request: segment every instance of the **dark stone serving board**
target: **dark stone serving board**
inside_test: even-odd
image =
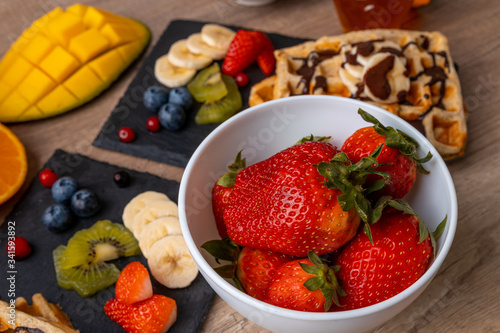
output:
[[[78,230],[90,227],[96,220],[107,219],[117,223],[122,223],[121,218],[124,206],[135,196],[147,190],[162,192],[177,203],[179,184],[175,181],[163,179],[153,175],[130,170],[93,160],[79,154],[70,154],[58,149],[44,167],[53,169],[60,176],[70,175],[78,181],[81,188],[88,188],[95,191],[103,203],[102,208],[96,215],[90,218],[80,218],[76,224],[68,230],[58,234],[47,231],[40,221],[43,211],[54,202],[49,189],[41,185],[37,178],[33,181],[24,196],[0,228],[0,266],[2,270],[0,282],[0,298],[7,302],[12,298],[11,291],[15,293],[15,297],[25,297],[31,304],[31,296],[36,293],[42,293],[49,302],[60,304],[80,332],[124,332],[119,326],[105,315],[103,307],[108,300],[114,297],[114,285],[88,298],[82,298],[76,292],[60,288],[57,283],[51,251],[61,244],[66,244],[71,236]],[[214,298],[215,293],[200,274],[189,287],[182,289],[168,289],[153,279],[153,293],[166,295],[177,301],[178,315],[176,322],[168,332],[175,333],[199,332]],[[15,289],[10,291],[10,283],[5,279],[11,275],[5,250],[7,241],[8,226],[15,222],[15,234],[27,238],[34,250],[28,258],[15,262]],[[113,182],[113,174],[119,170],[127,170],[131,176],[131,184],[125,188],[120,188]],[[127,258],[121,258],[113,261],[120,270],[132,261],[139,261],[147,267],[147,260],[140,254]]]
[[[187,37],[193,33],[200,32],[202,26],[208,22],[181,20],[173,20],[168,26],[150,53],[143,62],[137,74],[101,129],[93,144],[95,146],[131,155],[178,166],[185,167],[190,158],[198,146],[211,131],[216,128],[219,124],[198,125],[193,121],[200,104],[196,103],[188,113],[188,120],[182,129],[176,132],[171,132],[163,128],[158,132],[153,133],[148,131],[146,127],[146,119],[155,114],[142,105],[142,96],[148,86],[159,84],[154,75],[154,67],[156,59],[167,53],[171,45],[176,41]],[[243,101],[243,109],[248,108],[248,99],[251,86],[265,78],[265,76],[255,63],[244,72],[248,74],[250,80],[248,85],[240,89]],[[276,49],[292,46],[301,43],[304,39],[289,37],[272,33],[266,33],[272,42]],[[136,137],[132,143],[122,143],[118,137],[118,130],[124,126],[131,127],[136,133]],[[227,26],[237,31],[239,27]]]

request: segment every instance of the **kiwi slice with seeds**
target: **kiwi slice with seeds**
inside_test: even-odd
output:
[[[228,89],[223,81],[221,71],[218,63],[214,62],[212,65],[200,71],[187,86],[194,99],[199,102],[212,101],[216,101],[221,99],[228,94]]]
[[[75,290],[81,297],[88,297],[112,285],[117,281],[121,271],[113,264],[109,264],[105,262],[100,262],[89,265],[86,264],[79,266],[66,269],[61,268],[61,259],[63,258],[66,251],[66,246],[60,244],[53,252],[53,257],[58,285],[63,288],[69,290]]]
[[[94,263],[108,261],[127,256],[135,255],[140,253],[137,241],[131,232],[121,224],[113,223],[108,220],[102,220],[97,222],[90,228],[81,230],[75,233],[73,237],[68,241],[66,253],[61,260],[61,268],[65,269],[78,266],[85,264],[90,265]]]
[[[97,221],[91,228],[81,230],[75,233],[66,246],[62,245],[58,246],[53,252],[54,264],[58,283],[62,288],[76,291],[83,297],[89,296],[113,284],[117,281],[120,271],[115,265],[106,262],[121,257],[139,254],[140,250],[137,241],[129,230],[120,224],[114,223],[108,220]]]
[[[195,117],[195,122],[198,124],[205,124],[222,122],[228,119],[242,108],[242,98],[235,80],[230,76],[226,75],[222,75],[222,79],[227,88],[228,92],[222,99],[210,102],[206,101],[200,108]]]

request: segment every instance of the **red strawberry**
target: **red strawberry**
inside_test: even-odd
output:
[[[230,194],[233,188],[235,178],[238,172],[244,168],[246,164],[246,160],[241,158],[241,150],[237,155],[233,164],[228,166],[229,172],[228,172],[218,179],[212,190],[212,206],[216,224],[219,235],[223,238],[228,237],[227,233],[226,228],[223,217],[224,211],[228,203],[229,194]]]
[[[387,173],[390,177],[386,182],[386,186],[380,190],[373,193],[373,198],[379,198],[383,196],[389,196],[396,199],[401,199],[407,194],[415,182],[417,169],[423,173],[428,173],[420,164],[426,162],[433,156],[429,153],[425,158],[419,159],[416,156],[418,147],[418,143],[404,133],[391,127],[385,127],[377,119],[360,109],[359,112],[365,120],[374,123],[376,126],[362,128],[358,130],[347,139],[342,146],[341,151],[345,152],[349,158],[354,163],[358,163],[362,158],[371,154],[380,144],[384,144],[381,152],[377,159],[379,166],[375,170]],[[374,184],[382,176],[371,175],[366,178],[367,186]]]
[[[153,294],[152,284],[148,270],[139,262],[132,262],[124,268],[120,274],[115,287],[115,295],[118,300],[126,304],[132,304],[150,298]]]
[[[420,278],[426,271],[433,257],[433,247],[431,238],[426,227],[416,216],[389,208],[384,211],[380,219],[371,226],[372,244],[364,232],[360,230],[354,238],[346,245],[342,249],[336,262],[340,267],[336,277],[343,282],[342,287],[348,295],[339,299],[342,307],[337,310],[346,310],[355,309],[375,304],[385,300],[403,291]]]
[[[251,32],[246,30],[241,29],[237,31],[235,36],[231,42],[222,66],[222,72],[227,75],[234,76],[240,72],[244,71],[247,68],[255,61],[257,56],[260,52],[260,48]]]
[[[266,76],[270,75],[274,72],[276,64],[276,60],[274,56],[274,47],[271,41],[267,36],[267,35],[262,32],[258,31],[251,31],[256,40],[258,45],[260,45],[261,49],[260,53],[257,56],[256,60],[259,67]]]
[[[222,240],[214,240],[206,242],[202,246],[205,250],[215,257],[217,261],[222,260],[228,261],[231,263],[213,269],[219,273],[222,277],[233,280],[239,289],[253,297],[263,301],[267,300],[267,288],[275,272],[280,266],[289,261],[294,260],[291,257],[273,252],[246,247],[242,248],[228,238]]]
[[[328,311],[334,302],[338,305],[338,295],[346,295],[338,283],[334,271],[324,263],[320,259],[314,252],[310,251],[309,255],[309,259],[302,259],[291,261],[281,266],[275,274],[269,286],[268,293],[268,302],[277,306],[299,311],[318,312]]]
[[[260,300],[265,301],[267,300],[267,294],[268,286],[277,270],[284,264],[292,260],[289,256],[270,251],[261,250],[248,247],[244,247],[240,253],[237,263],[236,271],[236,275],[244,290],[251,296]]]
[[[107,316],[118,324],[128,333],[140,333],[144,332],[153,333],[162,333],[167,331],[175,323],[177,316],[177,306],[175,300],[162,295],[155,295],[143,301],[128,305],[116,299],[111,299],[105,304],[104,309]]]
[[[337,199],[343,193],[339,190],[326,188],[324,177],[320,175],[315,165],[321,162],[328,161],[339,151],[329,143],[315,141],[311,142],[307,141],[284,150],[266,160],[248,167],[238,173],[233,190],[229,196],[229,203],[224,213],[224,218],[229,236],[239,245],[269,250],[294,256],[306,256],[310,249],[319,254],[324,254],[335,250],[344,244],[355,235],[360,219],[354,206],[344,211]],[[352,188],[352,194],[357,189]]]

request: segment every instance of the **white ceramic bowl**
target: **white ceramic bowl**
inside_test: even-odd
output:
[[[203,276],[220,297],[239,313],[258,325],[275,332],[308,332],[360,332],[374,328],[396,315],[420,295],[439,270],[452,244],[457,224],[457,200],[453,182],[446,165],[435,149],[424,136],[405,121],[378,107],[352,99],[327,96],[298,96],[267,102],[243,111],[217,127],[200,145],[188,163],[181,181],[179,196],[179,212],[182,230],[189,248]],[[243,157],[247,157],[247,166],[263,160],[288,147],[303,137],[312,134],[322,136],[332,136],[332,143],[340,148],[344,140],[357,129],[372,125],[363,120],[356,112],[360,107],[374,116],[384,124],[402,130],[417,140],[421,147],[420,157],[430,150],[434,158],[424,166],[431,171],[429,175],[418,175],[414,187],[405,198],[433,232],[444,217],[448,217],[447,225],[438,243],[436,259],[422,278],[406,290],[386,301],[362,309],[331,313],[307,313],[276,307],[255,299],[240,291],[213,270],[217,265],[213,259],[201,246],[206,241],[219,238],[215,225],[211,205],[211,190],[217,178],[227,171],[227,165],[232,163],[237,152],[243,149]]]

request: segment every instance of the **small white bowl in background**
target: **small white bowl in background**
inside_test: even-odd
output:
[[[446,164],[426,138],[406,121],[378,107],[352,99],[330,96],[293,96],[264,103],[240,112],[216,128],[200,145],[191,158],[182,177],[179,195],[179,214],[183,233],[192,255],[205,279],[223,300],[243,316],[260,326],[275,332],[299,333],[330,332],[362,332],[376,327],[398,314],[420,295],[437,273],[451,247],[457,224],[457,200],[454,185]],[[211,202],[211,190],[216,180],[227,171],[227,166],[233,162],[237,152],[243,149],[242,157],[247,158],[247,166],[261,161],[292,145],[304,136],[332,136],[331,142],[340,148],[346,138],[359,128],[373,125],[364,121],[357,112],[359,107],[368,112],[385,125],[403,130],[420,144],[420,156],[424,156],[429,150],[433,155],[432,160],[424,165],[430,171],[429,175],[418,174],[414,187],[405,198],[433,232],[446,215],[447,225],[437,244],[436,258],[426,273],[414,284],[399,294],[383,302],[364,308],[344,312],[318,313],[301,312],[277,307],[255,299],[240,291],[229,282],[218,275],[212,268],[218,266],[215,261],[201,246],[206,241],[219,238],[213,216]]]

